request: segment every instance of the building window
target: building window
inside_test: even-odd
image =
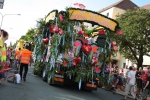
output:
[[[107,13],[107,17],[109,17],[109,13]]]

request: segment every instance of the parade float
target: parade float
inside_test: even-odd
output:
[[[123,34],[119,29],[118,23],[116,21],[96,12],[84,9],[76,8],[66,8],[66,11],[62,11],[54,10],[52,11],[46,16],[44,25],[40,27],[38,32],[34,38],[34,46],[35,44],[34,53],[34,74],[38,75],[42,77],[44,81],[51,85],[56,84],[62,85],[73,82],[78,84],[79,89],[84,88],[88,90],[97,90],[98,81],[104,81],[104,84],[109,84],[110,78],[110,70],[111,56],[116,55],[119,49],[116,43],[111,37],[112,34]],[[92,26],[89,28],[87,25],[90,23]]]

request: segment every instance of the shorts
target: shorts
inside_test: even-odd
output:
[[[142,80],[138,79],[137,82],[137,88],[142,89],[143,88],[143,84]]]
[[[132,97],[134,95],[135,97],[134,85],[126,84],[125,91],[125,93],[126,97],[129,93],[130,90]]]
[[[0,78],[6,78],[5,74],[0,73]]]
[[[116,89],[120,88],[119,89],[123,91],[124,89],[123,85],[118,85],[117,84]]]

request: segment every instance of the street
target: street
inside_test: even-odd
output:
[[[21,84],[8,83],[7,81],[6,81],[1,84],[0,85],[0,100],[120,100],[124,97],[118,94],[113,94],[113,93],[100,88],[99,87],[97,91],[88,92],[90,91],[80,90],[78,90],[78,87],[70,86],[51,86],[49,85],[41,79],[41,77],[33,75],[32,70],[32,68],[29,68],[29,71],[27,77],[27,81],[25,82],[22,81]],[[9,75],[13,74],[11,70],[9,74]],[[130,100],[132,99],[128,99],[126,100]]]

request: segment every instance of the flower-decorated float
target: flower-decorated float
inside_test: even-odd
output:
[[[67,8],[66,11],[62,11],[54,10],[47,15],[45,19],[45,23],[39,28],[39,33],[35,36],[34,61],[34,73],[42,76],[43,80],[48,82],[48,84],[57,84],[62,85],[66,83],[70,83],[73,82],[78,83],[79,89],[84,88],[90,90],[97,90],[98,83],[97,79],[105,78],[107,84],[109,81],[110,66],[111,55],[117,54],[119,48],[114,40],[112,39],[110,34],[116,33],[120,35],[121,31],[119,30],[118,23],[114,20],[107,17],[96,12],[88,10],[76,8]],[[88,27],[89,23],[93,26]]]

